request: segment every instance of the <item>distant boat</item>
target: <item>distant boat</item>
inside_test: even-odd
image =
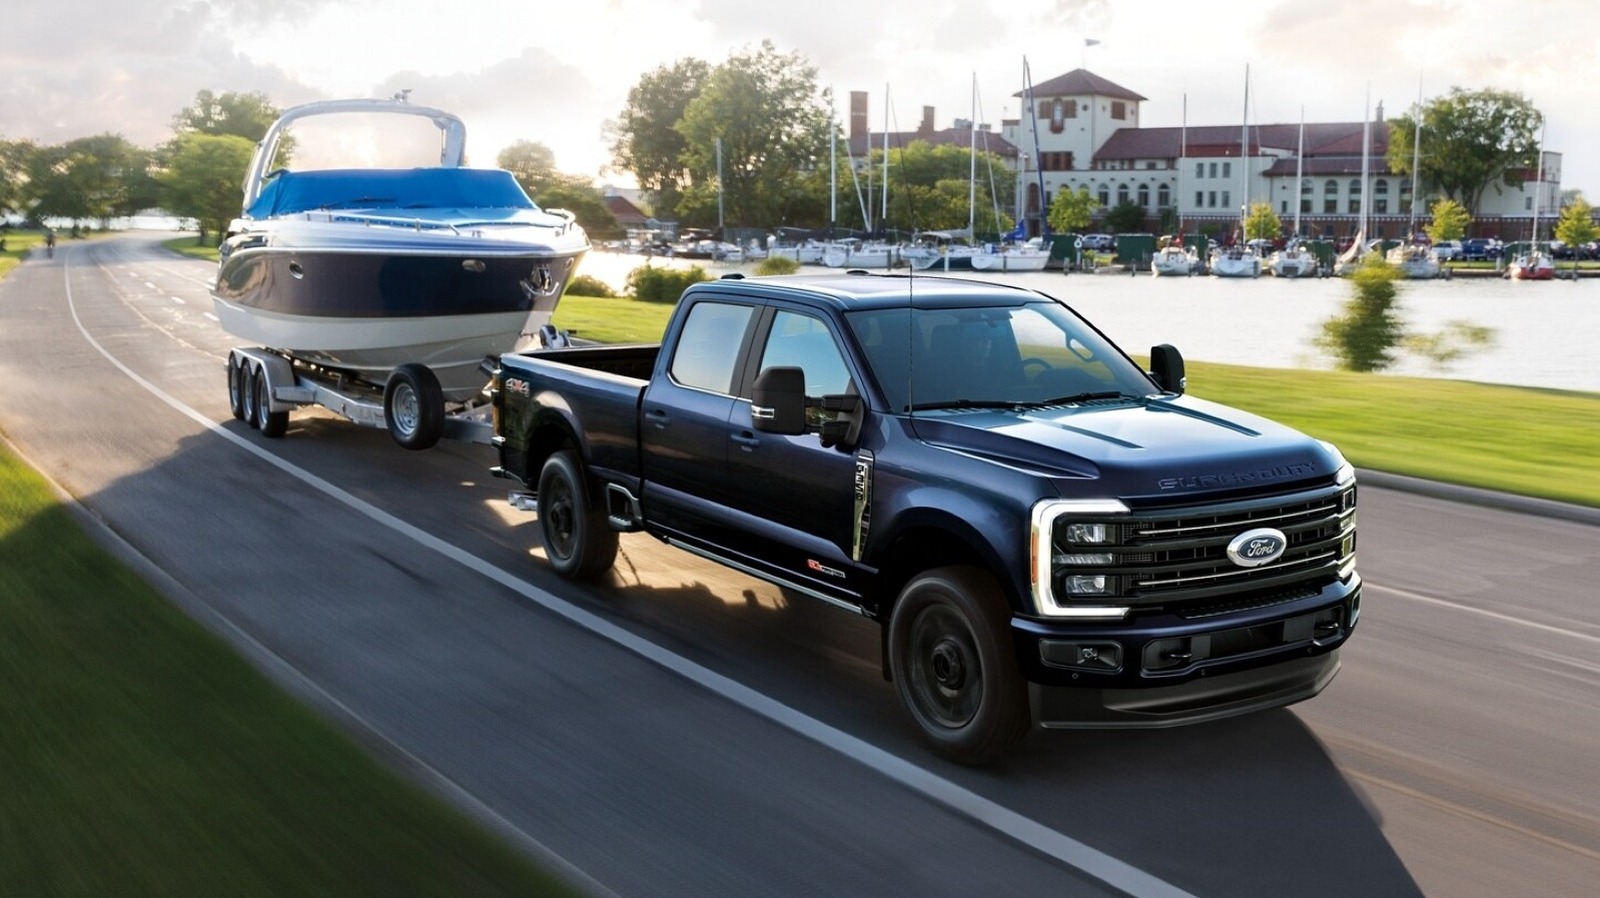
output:
[[[1545,246],[1535,243],[1530,245],[1529,249],[1515,256],[1507,267],[1507,277],[1516,280],[1549,280],[1554,278],[1555,268],[1553,259]]]
[[[1234,245],[1219,248],[1212,253],[1209,264],[1213,276],[1229,278],[1258,278],[1262,271],[1262,260],[1252,247],[1245,245]]]
[[[1200,266],[1200,260],[1197,252],[1193,248],[1185,246],[1179,239],[1172,239],[1151,257],[1151,273],[1156,276],[1191,276]]]
[[[1043,247],[1040,238],[1034,238],[1024,243],[1003,244],[996,247],[986,247],[973,254],[970,260],[971,267],[978,271],[1007,272],[1028,272],[1044,270],[1050,258],[1050,250]]]
[[[1425,279],[1445,277],[1445,269],[1429,245],[1418,242],[1400,244],[1390,249],[1386,255],[1386,261],[1398,268],[1404,277],[1410,279]]]
[[[1267,269],[1273,276],[1288,278],[1313,277],[1318,274],[1320,265],[1316,255],[1297,241],[1292,241],[1282,249],[1271,254],[1267,261]]]
[[[900,249],[897,245],[880,242],[866,242],[854,239],[832,242],[824,248],[821,258],[823,265],[832,268],[857,268],[864,269],[891,268],[900,263]]]

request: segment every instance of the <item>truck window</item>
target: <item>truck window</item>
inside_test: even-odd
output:
[[[673,380],[681,385],[722,394],[731,394],[733,374],[745,332],[754,311],[752,306],[712,302],[698,302],[690,309],[679,336],[669,371]]]
[[[822,321],[812,316],[781,310],[776,313],[762,353],[760,367],[797,366],[805,372],[806,394],[813,397],[847,393],[850,380],[849,375],[835,340]]]

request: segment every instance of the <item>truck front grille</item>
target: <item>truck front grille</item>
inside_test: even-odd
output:
[[[1355,546],[1355,486],[1351,484],[1216,504],[1107,515],[1062,515],[1054,519],[1051,537],[1051,591],[1059,604],[1116,605],[1137,607],[1180,603],[1206,607],[1248,607],[1278,597],[1299,595],[1298,587],[1329,581],[1353,569]],[[1282,554],[1260,566],[1246,566],[1230,557],[1228,546],[1243,534],[1263,530],[1283,537]],[[1228,597],[1220,606],[1214,600]]]

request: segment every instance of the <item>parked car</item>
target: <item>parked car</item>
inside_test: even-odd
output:
[[[1492,238],[1470,238],[1462,242],[1462,253],[1461,258],[1470,261],[1484,261],[1493,258],[1498,249],[1498,242]]]
[[[1116,240],[1113,235],[1101,233],[1092,233],[1083,235],[1083,248],[1103,252],[1115,251],[1116,247]]]
[[[1457,240],[1446,240],[1436,242],[1433,246],[1433,250],[1439,261],[1449,261],[1462,258],[1464,253],[1462,242]]]

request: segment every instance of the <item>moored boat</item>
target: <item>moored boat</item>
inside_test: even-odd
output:
[[[982,248],[971,256],[970,265],[974,270],[992,272],[1031,272],[1044,270],[1050,259],[1050,250],[1043,247],[1042,242],[1038,237],[1023,243],[1011,243]]]
[[[1178,241],[1172,241],[1161,247],[1151,258],[1151,273],[1156,276],[1191,276],[1200,266],[1200,260],[1196,251]]]
[[[396,368],[413,363],[426,366],[438,380],[445,402],[465,402],[481,393],[487,381],[480,367],[485,358],[513,350],[545,325],[590,243],[569,212],[540,209],[507,171],[464,167],[465,126],[455,115],[397,99],[326,101],[290,108],[274,123],[258,146],[246,180],[242,213],[230,226],[222,246],[213,297],[219,324],[230,334],[363,383],[382,385]],[[420,167],[318,166],[287,167],[307,149],[296,126],[292,157],[284,139],[292,127],[318,116],[336,127],[342,116],[366,128],[375,120],[432,123],[437,161]]]
[[[1506,272],[1508,277],[1515,280],[1550,280],[1554,278],[1555,270],[1553,256],[1543,247],[1535,243],[1529,249],[1514,256],[1507,266]]]
[[[1319,263],[1317,257],[1307,248],[1295,241],[1269,255],[1267,262],[1267,269],[1273,276],[1288,278],[1313,277],[1319,273]]]

